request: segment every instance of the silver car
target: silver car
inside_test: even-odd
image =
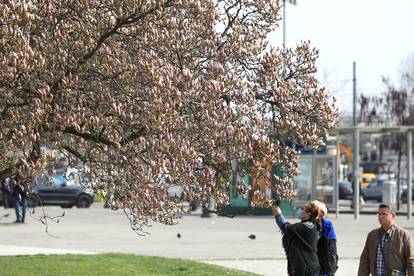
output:
[[[362,188],[361,192],[364,199],[365,200],[375,200],[379,202],[383,201],[382,200],[383,190],[384,184],[383,186],[383,181],[373,181],[369,183],[367,187]]]
[[[392,186],[391,187],[396,193],[397,189],[397,184],[395,180],[376,180],[372,182],[366,187],[362,188],[361,192],[364,199],[365,200],[375,200],[379,202],[383,202],[383,196],[384,186],[388,184]],[[400,191],[403,191],[406,186],[404,183],[400,183]]]

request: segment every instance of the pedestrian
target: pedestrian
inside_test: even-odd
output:
[[[333,276],[338,268],[337,240],[333,225],[331,221],[326,218],[328,212],[326,206],[323,202],[316,200],[310,201],[317,206],[319,210],[319,216],[321,219],[321,228],[319,232],[318,243],[317,242],[319,265],[320,263],[320,276]]]
[[[21,184],[20,177],[16,176],[12,178],[12,184],[13,190],[12,194],[15,200],[16,223],[24,223],[25,221],[26,211],[28,203],[28,197],[24,187]]]
[[[9,195],[11,191],[10,188],[10,178],[5,178],[1,183],[2,198],[3,206],[5,209],[10,207],[9,204]]]
[[[358,276],[366,276],[370,275],[377,276],[401,276],[405,275],[414,276],[414,249],[413,240],[409,232],[394,223],[396,212],[394,206],[387,204],[380,204],[378,210],[378,220],[381,227],[374,230],[368,233],[364,248],[360,257]]]
[[[308,203],[302,207],[300,222],[292,224],[286,221],[279,207],[275,205],[272,206],[272,211],[275,216],[276,222],[282,233],[282,243],[286,253],[288,266],[288,275],[293,276],[316,276],[319,272],[319,264],[317,252],[318,229],[321,227],[321,221],[318,217],[318,209],[316,205],[311,203]]]

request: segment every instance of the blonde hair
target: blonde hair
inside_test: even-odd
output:
[[[319,209],[320,213],[319,215],[321,218],[326,216],[328,212],[327,208],[325,204],[325,203],[322,202],[318,200],[312,200],[314,201],[309,202],[313,204]]]

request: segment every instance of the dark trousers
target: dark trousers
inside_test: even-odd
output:
[[[2,189],[2,194],[3,206],[4,208],[8,208],[10,207],[9,204],[9,198],[8,200],[9,194],[8,192],[5,188],[3,191]]]
[[[26,196],[22,196],[21,199],[16,200],[15,205],[16,218],[16,222],[20,223],[24,223],[26,214],[26,209],[28,204],[28,200]]]

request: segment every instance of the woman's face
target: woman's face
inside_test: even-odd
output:
[[[309,214],[310,206],[308,205],[303,205],[305,206],[301,207],[301,211],[302,210],[300,219],[302,220],[306,220],[310,219],[310,212]]]

